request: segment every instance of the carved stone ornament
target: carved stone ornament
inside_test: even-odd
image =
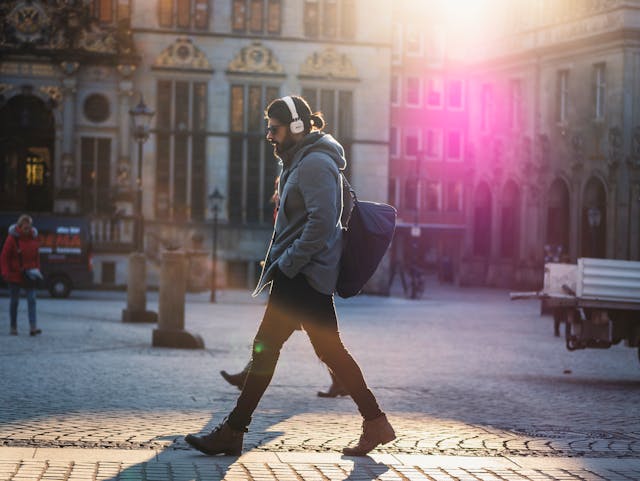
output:
[[[343,79],[356,80],[358,77],[357,72],[351,61],[346,54],[341,54],[330,47],[322,52],[316,52],[307,58],[300,70],[300,75],[312,77]]]
[[[157,69],[181,69],[200,70],[212,73],[213,69],[206,56],[199,48],[194,45],[191,39],[187,38],[178,38],[174,43],[161,52],[161,53],[155,61],[153,67]]]
[[[60,103],[63,99],[63,95],[62,88],[58,86],[39,86],[39,90],[50,98],[56,105]]]
[[[17,40],[24,43],[32,43],[40,41],[47,33],[51,19],[42,5],[36,2],[26,1],[21,1],[16,4],[6,17],[6,25],[11,31]]]
[[[258,42],[255,42],[250,45],[241,49],[234,59],[229,63],[227,71],[230,73],[246,73],[275,75],[283,75],[284,71],[283,67],[276,59],[272,51]]]
[[[101,24],[92,14],[89,1],[67,1],[57,0],[53,1],[19,0],[0,2],[0,51],[11,52],[21,51],[25,46],[29,46],[37,56],[41,52],[48,56],[51,50],[60,50],[80,56],[91,53],[136,57],[130,28],[122,21],[116,26]]]

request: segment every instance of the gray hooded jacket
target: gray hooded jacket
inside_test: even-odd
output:
[[[299,143],[300,147],[284,165],[280,178],[279,194],[280,202],[271,243],[268,249],[261,276],[253,295],[257,295],[273,279],[276,265],[287,277],[292,278],[301,272],[313,288],[324,294],[333,294],[336,285],[342,248],[342,226],[340,220],[342,213],[342,180],[339,172],[347,166],[343,148],[331,135],[313,131]]]

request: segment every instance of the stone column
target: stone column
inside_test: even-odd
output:
[[[144,253],[133,253],[129,256],[128,273],[127,298],[127,308],[122,310],[122,322],[152,323],[157,322],[158,317],[155,312],[146,310],[146,259]]]
[[[198,334],[192,334],[184,329],[185,298],[187,281],[187,260],[184,252],[169,251],[163,253],[160,280],[159,305],[158,328],[153,331],[152,343],[153,347],[166,347],[200,349],[204,349],[204,342]]]

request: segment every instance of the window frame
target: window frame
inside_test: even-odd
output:
[[[208,118],[206,109],[200,112],[204,117],[200,122],[196,120],[197,110],[197,88],[204,86],[204,103],[207,104],[210,93],[208,80],[204,78],[169,76],[162,75],[155,78],[156,98],[162,94],[161,83],[169,84],[171,98],[163,114],[159,113],[156,119],[155,140],[156,144],[155,155],[156,164],[154,182],[154,214],[156,218],[166,218],[183,221],[204,220],[207,212],[206,199],[206,172],[202,173],[200,178],[194,171],[194,164],[201,163],[205,171],[207,167],[207,128]],[[179,88],[186,86],[187,99],[186,117],[186,126],[179,122],[176,106],[181,103],[177,97]],[[177,166],[178,147],[184,144],[184,185],[178,186],[176,177]],[[167,157],[161,161],[167,163],[167,192],[162,192],[158,175],[164,175],[164,167],[160,168],[160,154]],[[184,188],[184,206],[176,206],[176,192]],[[167,211],[161,210],[160,194],[166,194]],[[194,181],[202,182],[200,196],[196,198],[197,191]],[[202,158],[195,158],[198,152],[196,142],[201,142]],[[160,142],[167,142],[167,153],[159,147]],[[165,114],[169,117],[166,120],[160,117]],[[196,122],[203,124],[197,127]],[[194,212],[198,213],[194,218]]]
[[[438,110],[443,109],[445,101],[444,99],[445,95],[444,78],[441,76],[429,76],[426,82],[426,100],[425,104],[427,109]],[[439,104],[434,104],[430,103],[430,97],[432,92],[438,93],[439,97]],[[431,88],[435,84],[440,86],[439,90]]]
[[[447,162],[458,163],[464,161],[464,154],[463,149],[464,141],[463,134],[462,130],[456,129],[452,129],[447,131],[446,138],[446,158]],[[454,133],[458,135],[458,157],[451,157],[451,151],[450,147],[451,143],[451,137]]]
[[[425,150],[425,155],[427,159],[432,161],[439,160],[443,158],[444,147],[443,143],[444,137],[442,128],[434,128],[430,127],[425,130],[424,144]],[[431,138],[435,139],[435,145],[436,149],[434,152],[431,148]],[[433,136],[429,135],[433,132]]]
[[[281,34],[282,30],[282,0],[231,0],[231,32],[239,34],[277,36]],[[260,25],[259,29],[254,28],[254,5],[261,4],[259,21]],[[278,11],[277,29],[272,29],[271,24],[274,8]],[[239,18],[236,14],[236,7],[241,13]]]
[[[404,103],[406,107],[411,108],[422,108],[422,87],[423,83],[421,77],[413,76],[408,76],[404,78],[405,94]],[[409,85],[409,83],[414,80],[417,81],[417,85],[415,91],[418,97],[415,103],[410,102],[409,95],[413,92]]]
[[[189,30],[205,31],[209,30],[210,19],[212,11],[211,0],[159,0],[157,4],[157,14],[158,24],[160,28],[168,28],[182,31]],[[183,20],[181,17],[182,11],[180,8],[180,2],[188,2],[188,12]]]
[[[464,110],[465,106],[465,98],[464,91],[465,85],[464,80],[460,79],[448,79],[447,84],[446,95],[447,109],[451,111],[460,111]],[[455,105],[451,102],[452,88],[452,84],[459,84],[460,92],[460,105]]]

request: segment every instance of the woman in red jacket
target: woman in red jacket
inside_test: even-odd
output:
[[[23,272],[31,270],[32,275],[40,276],[39,242],[37,230],[33,226],[31,217],[25,214],[20,216],[16,224],[10,226],[8,235],[0,255],[0,264],[2,276],[9,285],[10,295],[10,309],[11,335],[17,335],[17,313],[21,288],[25,288],[27,296],[28,313],[30,328],[30,335],[34,336],[43,332],[37,327],[36,312],[36,290],[34,286],[27,284]]]

